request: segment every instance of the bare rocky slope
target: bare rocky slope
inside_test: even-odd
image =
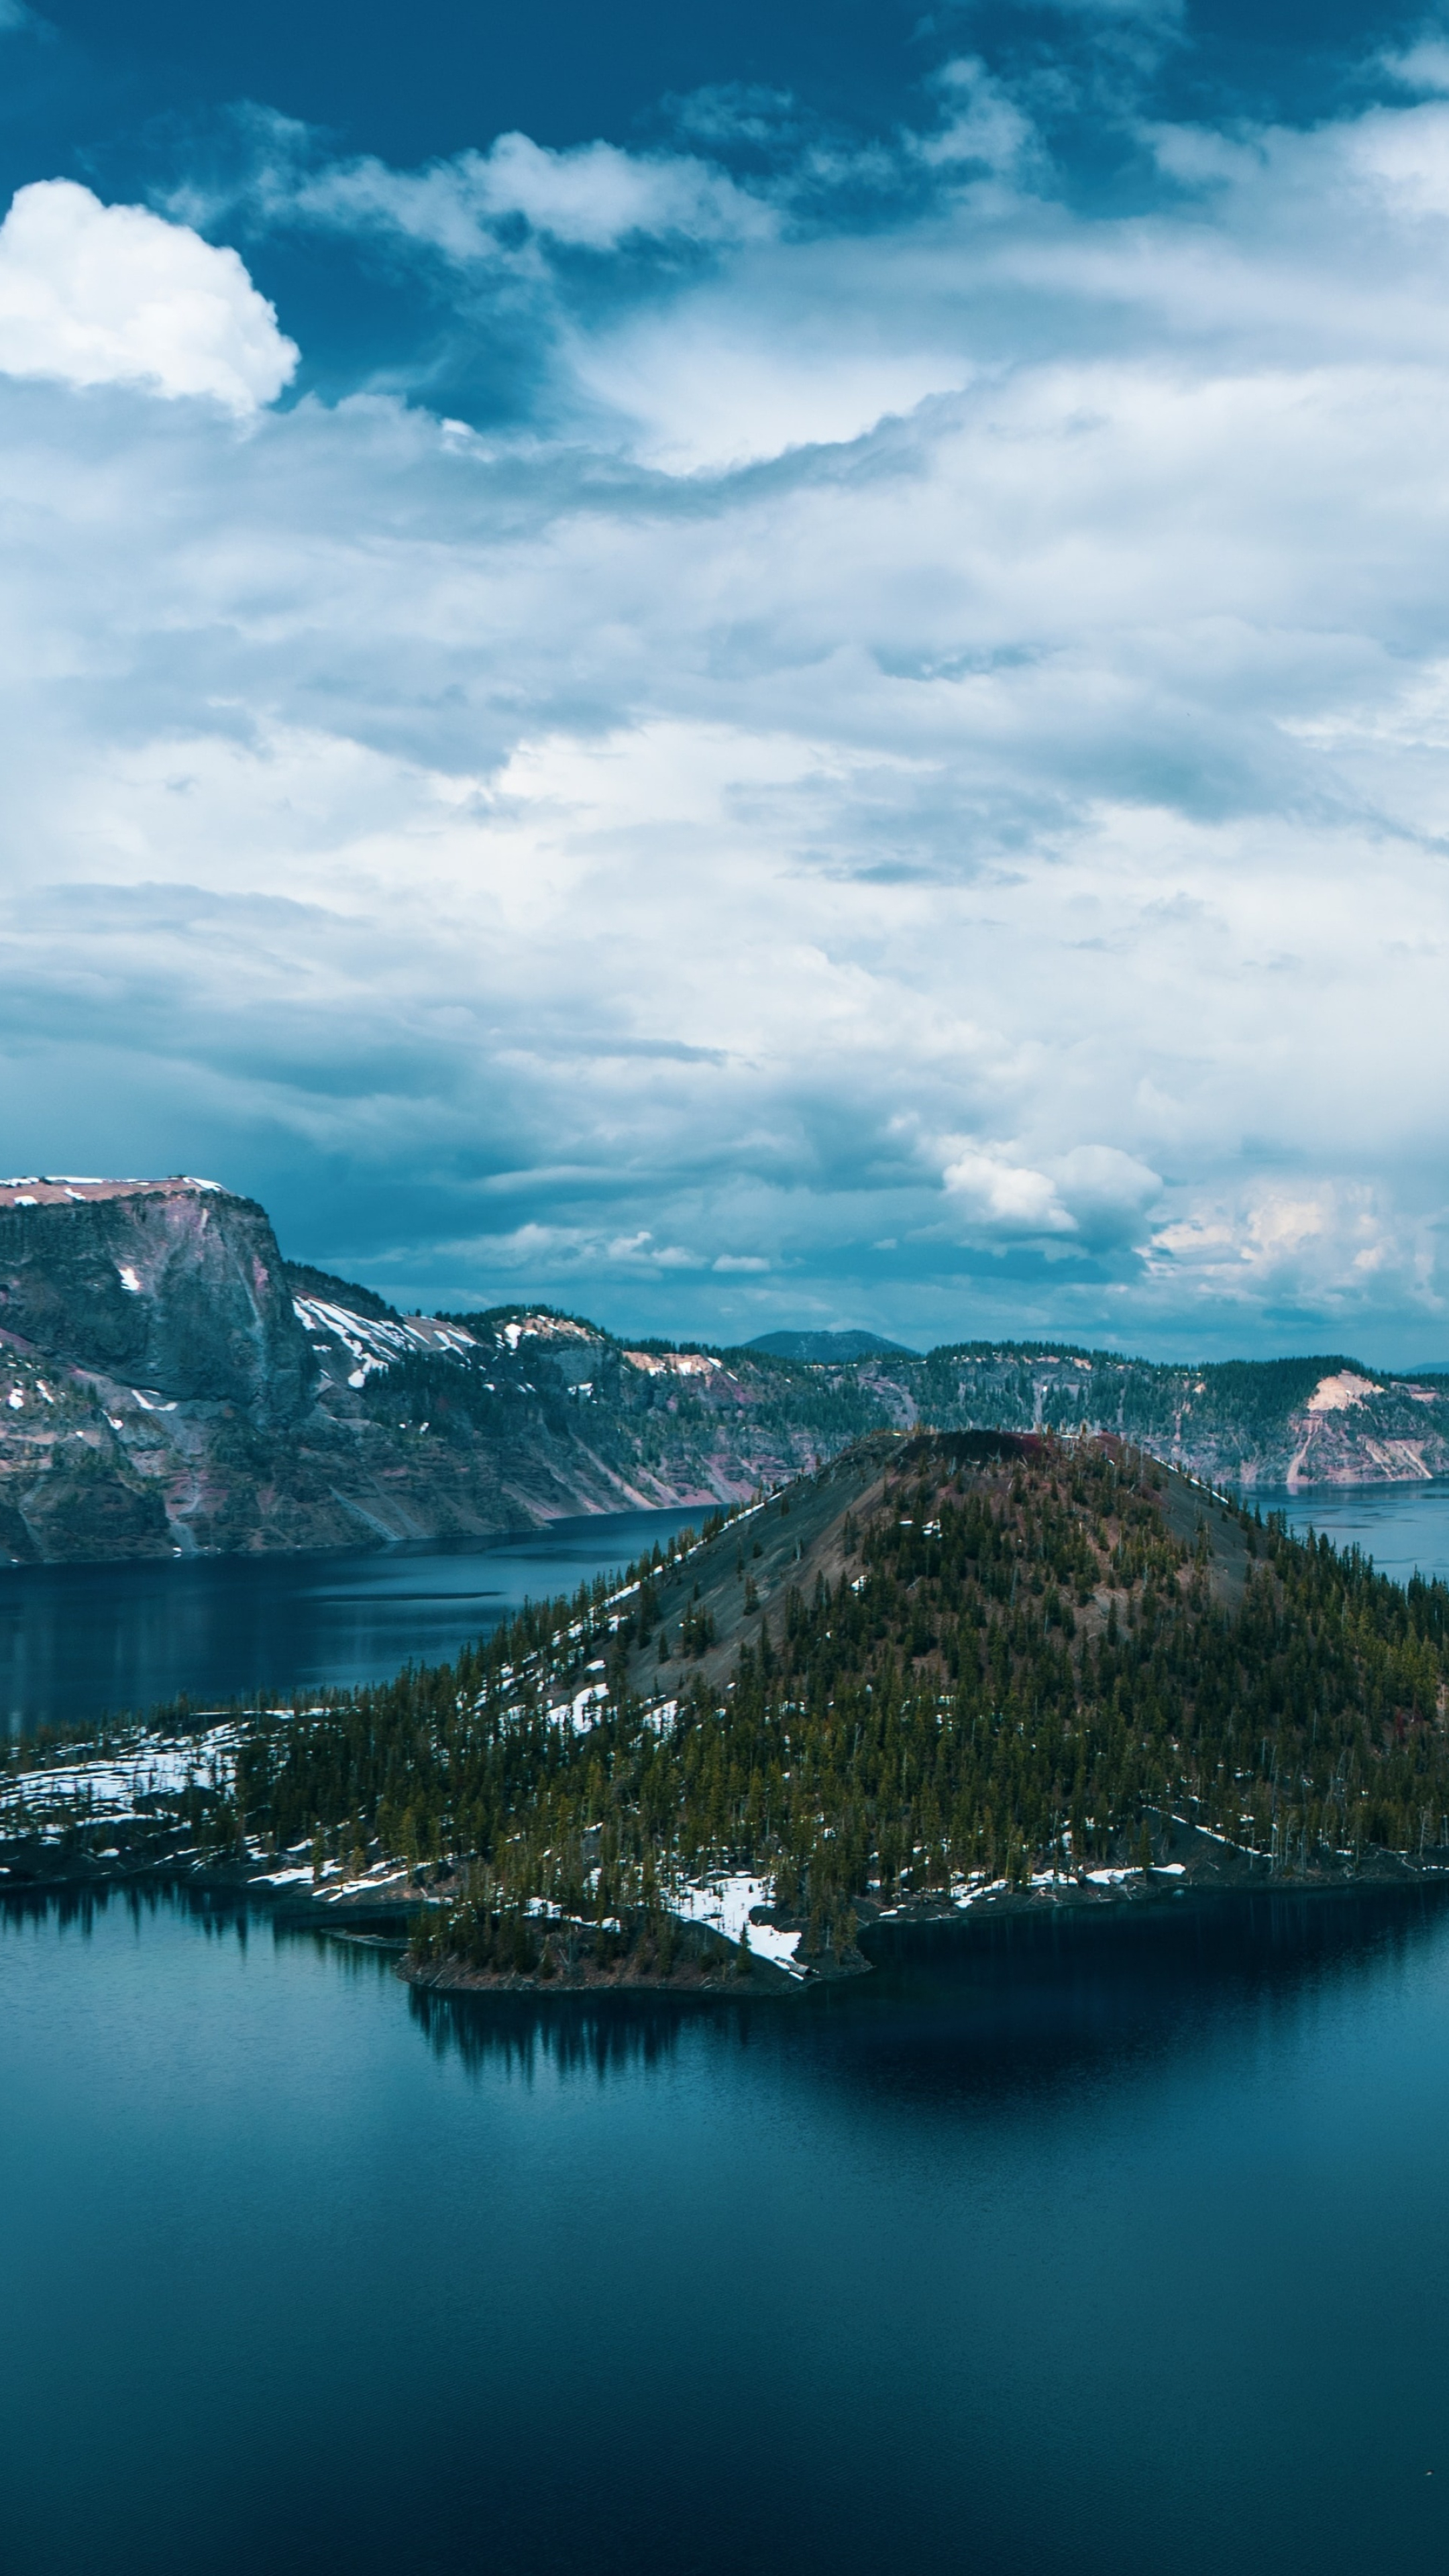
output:
[[[882,1347],[805,1360],[756,1346],[728,1352],[626,1344],[583,1320],[519,1306],[454,1318],[401,1317],[372,1292],[283,1259],[264,1209],[209,1182],[28,1179],[0,1185],[0,1562],[329,1548],[524,1528],[563,1515],[744,1498],[816,1468],[872,1429],[1113,1430],[1196,1474],[1249,1488],[1408,1480],[1449,1473],[1449,1381],[1376,1377],[1343,1356],[1186,1369],[1043,1345],[961,1344],[920,1355]]]

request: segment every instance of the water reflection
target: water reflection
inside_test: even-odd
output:
[[[1215,1894],[1128,1910],[1013,1917],[867,1935],[878,1973],[855,1990],[826,1990],[810,2015],[812,2061],[822,2078],[884,2101],[943,2109],[1071,2102],[1087,2087],[1168,2071],[1184,2059],[1199,2059],[1226,2039],[1241,2049],[1245,2031],[1276,2047],[1331,1999],[1366,1990],[1444,1942],[1449,1927],[1449,1888]]]
[[[456,2060],[474,2081],[497,2069],[620,2078],[674,2055],[686,2037],[693,2048],[754,2046],[791,2080],[809,2079],[878,2105],[951,2114],[1077,2101],[1084,2087],[1160,2073],[1227,2040],[1241,2048],[1245,2026],[1276,2047],[1326,2000],[1369,1988],[1443,1941],[1449,1929],[1449,1889],[1216,1895],[1119,1915],[1064,1914],[875,1932],[873,1976],[786,1997],[701,1999],[622,1993],[600,1997],[460,1994],[408,1988],[409,2017],[434,2055]]]
[[[1176,1902],[1146,1914],[878,1936],[877,1976],[787,2001],[684,2006],[655,1997],[443,1997],[400,1992],[385,1955],[194,1890],[125,1889],[0,1912],[6,2117],[0,2123],[0,2414],[7,2428],[6,2564],[66,2576],[103,2554],[114,2576],[250,2575],[258,2530],[235,2499],[261,2493],[284,2565],[335,2557],[355,2576],[482,2567],[516,2576],[704,2576],[707,2569],[871,2576],[905,2561],[977,2576],[1071,2564],[1086,2576],[1217,2576],[1224,2567],[1349,2576],[1376,2565],[1432,2576],[1445,2566],[1442,2322],[1449,2286],[1441,2143],[1449,2123],[1449,1922],[1442,1899],[1382,1894]]]
[[[1322,2011],[1399,1979],[1449,1938],[1449,1888],[1214,1894],[1118,1913],[1021,1916],[930,1927],[879,1927],[869,1936],[873,1975],[793,1996],[707,1998],[653,1994],[449,1994],[398,1983],[401,1926],[393,1919],[339,1929],[267,1904],[182,1884],[0,1892],[0,1932],[47,1922],[86,1941],[111,1910],[136,1926],[168,1914],[243,1952],[254,1937],[326,1957],[333,1975],[390,1986],[396,2007],[435,2059],[454,2063],[474,2085],[498,2074],[531,2080],[545,2067],[560,2081],[623,2082],[681,2056],[753,2050],[787,2086],[803,2083],[849,2099],[853,2114],[909,2121],[1050,2114],[1109,2087],[1160,2081],[1182,2063],[1209,2061],[1218,2047],[1288,2049]]]
[[[474,2080],[496,2070],[532,2077],[543,2063],[563,2077],[619,2078],[676,2057],[683,2031],[702,2022],[733,2022],[736,2038],[743,2006],[698,2004],[634,1995],[537,1999],[526,1995],[454,1996],[408,1987],[410,2017],[435,2056],[456,2059]]]
[[[75,1931],[88,1940],[111,1913],[128,1919],[138,1931],[150,1920],[171,1916],[197,1923],[208,1937],[231,1936],[243,1950],[258,1921],[257,1909],[234,1896],[174,1882],[146,1881],[0,1890],[0,1936],[17,1926],[50,1923],[63,1932]]]

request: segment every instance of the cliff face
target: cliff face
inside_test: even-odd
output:
[[[0,1185],[0,1555],[23,1561],[172,1554],[210,1543],[188,1525],[194,1513],[207,1529],[207,1507],[291,1438],[314,1403],[318,1366],[294,1306],[271,1224],[262,1209],[207,1182],[179,1178],[160,1182],[31,1179]]]
[[[547,1315],[502,1316],[476,1333],[426,1317],[398,1318],[377,1299],[311,1272],[288,1273],[263,1210],[208,1183],[34,1179],[0,1185],[0,1562],[320,1549],[502,1532],[580,1513],[731,1498],[817,1462],[861,1427],[859,1400],[819,1394],[799,1370],[794,1411],[777,1403],[779,1367],[743,1361],[736,1372],[703,1355],[626,1354],[606,1334]]]
[[[316,1549],[504,1532],[579,1513],[739,1499],[819,1466],[872,1429],[1110,1430],[1218,1483],[1261,1487],[1399,1481],[1449,1474],[1449,1382],[1376,1379],[1342,1357],[1181,1369],[1062,1347],[958,1345],[922,1355],[884,1348],[808,1362],[753,1347],[721,1354],[626,1346],[594,1326],[544,1312],[505,1308],[458,1321],[397,1316],[377,1297],[283,1262],[263,1210],[206,1182],[26,1181],[0,1185],[0,1561]]]
[[[261,1207],[204,1182],[129,1183],[33,1181],[0,1187],[0,1328],[46,1358],[169,1398],[238,1404],[260,1423],[281,1427],[298,1419],[310,1399],[317,1372],[296,1313],[271,1225]]]
[[[1340,1355],[1186,1368],[1068,1349],[966,1345],[943,1348],[907,1363],[881,1361],[860,1371],[882,1381],[888,1373],[912,1394],[922,1420],[940,1428],[992,1427],[1073,1432],[1082,1426],[1116,1433],[1214,1483],[1251,1490],[1421,1481],[1449,1474],[1449,1379],[1414,1380],[1372,1375]]]

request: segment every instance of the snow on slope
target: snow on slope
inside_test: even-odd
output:
[[[84,1756],[48,1767],[22,1771],[0,1786],[0,1815],[12,1823],[22,1808],[32,1817],[102,1815],[117,1822],[136,1818],[142,1797],[182,1794],[192,1783],[216,1791],[230,1786],[232,1760],[241,1729],[228,1721],[200,1735],[139,1734],[127,1748],[101,1756]]]
[[[774,1891],[772,1878],[735,1874],[675,1886],[666,1899],[670,1910],[682,1919],[705,1924],[739,1945],[748,1934],[748,1945],[753,1954],[799,1978],[808,1973],[795,1956],[801,1936],[799,1931],[786,1932],[750,1921],[752,1908],[771,1904]]]
[[[296,1296],[292,1302],[298,1319],[315,1343],[341,1344],[355,1362],[348,1383],[359,1388],[372,1372],[388,1368],[397,1358],[415,1352],[463,1357],[478,1348],[475,1338],[460,1327],[421,1315],[396,1322],[365,1316],[325,1300]]]

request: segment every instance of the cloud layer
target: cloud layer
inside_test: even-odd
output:
[[[458,339],[510,330],[530,347],[529,416],[473,429],[382,383],[275,412],[293,353],[234,250],[61,182],[22,192],[0,234],[0,515],[9,548],[0,638],[7,779],[2,980],[16,1168],[221,1168],[275,1203],[296,1250],[432,1297],[549,1293],[631,1325],[748,1332],[785,1320],[859,1321],[927,1337],[1018,1328],[1189,1350],[1341,1342],[1406,1360],[1449,1349],[1442,1118],[1449,827],[1449,503],[1441,445],[1449,382],[1449,108],[1405,55],[1382,102],[1310,131],[1142,127],[1145,202],[1130,216],[1073,210],[1030,107],[969,61],[939,79],[922,126],[850,158],[810,134],[728,169],[708,138],[784,116],[770,100],[697,106],[680,150],[546,149],[519,135],[416,173],[326,159],[274,120],[230,195],[193,192],[193,221],[386,246]]]

